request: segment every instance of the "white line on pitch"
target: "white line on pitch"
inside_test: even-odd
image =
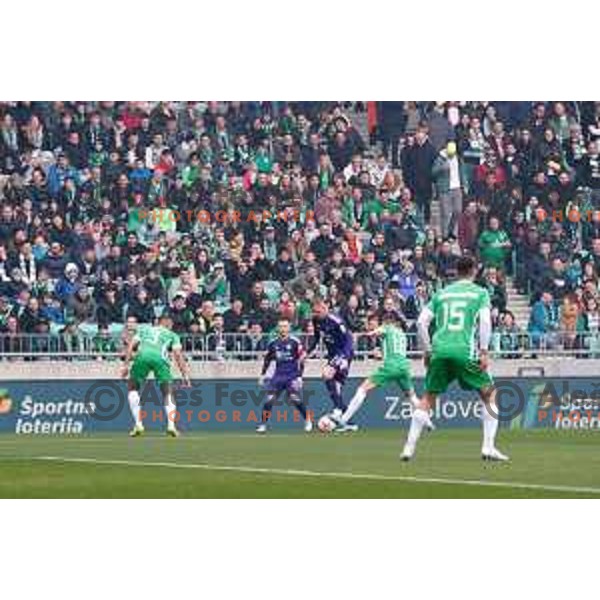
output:
[[[23,458],[35,460],[55,462],[141,467],[152,467],[182,469],[193,469],[211,471],[224,471],[257,474],[268,474],[288,476],[335,478],[341,479],[360,480],[392,481],[412,483],[428,483],[448,485],[460,485],[490,487],[574,493],[600,494],[600,488],[594,487],[535,484],[505,481],[493,481],[428,477],[342,472],[328,472],[262,467],[226,465],[199,463],[151,462],[130,460],[85,458],[54,456],[34,456]]]

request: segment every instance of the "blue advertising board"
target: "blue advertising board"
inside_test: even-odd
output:
[[[28,435],[76,435],[109,430],[126,431],[131,425],[125,382],[116,380],[77,380],[15,381],[0,382],[0,431]],[[547,427],[575,429],[599,429],[600,388],[593,379],[553,379],[518,378],[497,381],[500,420],[507,426],[520,428]],[[190,388],[176,388],[178,426],[182,431],[215,430],[252,430],[260,420],[265,394],[254,380],[240,379],[236,380],[195,380]],[[372,391],[355,421],[365,427],[406,427],[410,420],[411,406],[398,390],[392,388]],[[482,408],[476,394],[453,387],[439,401],[433,412],[433,421],[443,427],[479,427]],[[154,383],[149,383],[142,392],[144,422],[149,430],[165,428],[166,422],[160,393]],[[307,379],[304,384],[304,399],[315,418],[329,411],[331,407],[325,387],[319,379]],[[301,428],[301,417],[282,397],[273,409],[271,419],[274,428]],[[350,398],[361,380],[350,379],[344,391],[346,399]],[[417,393],[422,392],[422,380],[416,380]]]

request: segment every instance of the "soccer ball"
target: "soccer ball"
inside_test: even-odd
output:
[[[335,429],[336,425],[334,421],[327,415],[323,415],[318,422],[318,428],[320,432],[325,433],[330,433]]]

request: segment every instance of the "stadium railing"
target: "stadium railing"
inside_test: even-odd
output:
[[[27,360],[117,360],[122,356],[125,342],[123,335],[91,335],[80,333],[41,334],[0,334],[0,360],[22,359]],[[600,358],[600,333],[577,333],[556,331],[551,333],[506,332],[494,332],[491,351],[495,358],[506,359],[534,358],[541,356],[589,358]],[[185,355],[196,361],[240,361],[261,360],[272,335],[253,336],[247,333],[232,334],[234,333],[203,335],[181,334]],[[366,333],[357,333],[355,337],[355,360],[381,358],[381,349],[379,342],[372,336]],[[415,333],[409,333],[407,337],[407,356],[414,358],[423,356]],[[310,342],[310,336],[299,335],[306,348]]]

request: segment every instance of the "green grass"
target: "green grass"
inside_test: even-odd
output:
[[[416,459],[408,464],[399,462],[398,455],[405,431],[370,430],[351,435],[330,435],[274,432],[263,437],[248,433],[211,433],[168,439],[155,432],[138,439],[130,439],[124,434],[101,434],[81,438],[0,436],[0,497],[21,498],[523,498],[600,497],[600,438],[597,433],[581,431],[501,431],[498,446],[513,457],[511,464],[486,464],[479,459],[480,435],[479,430],[453,430],[437,431],[422,439]]]

